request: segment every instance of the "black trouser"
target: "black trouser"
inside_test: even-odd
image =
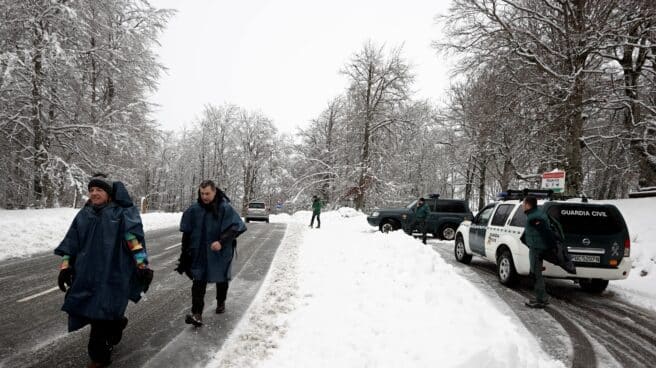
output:
[[[317,220],[317,227],[320,227],[320,213],[313,213],[311,220],[310,226],[312,227],[314,222],[315,216]]]
[[[425,245],[427,242],[427,231],[426,220],[424,219],[417,219],[415,223],[415,226],[418,231],[422,234],[422,241]]]
[[[194,280],[192,286],[192,314],[202,314],[204,306],[204,299],[207,285],[207,281],[200,281]],[[229,284],[226,280],[226,282],[222,282],[216,283],[216,297],[218,306],[226,301],[227,293]]]
[[[92,361],[104,364],[110,364],[110,356],[114,345],[118,344],[121,338],[123,330],[127,324],[127,320],[124,316],[122,320],[94,320],[90,322],[91,327],[88,345],[88,352],[89,356]]]

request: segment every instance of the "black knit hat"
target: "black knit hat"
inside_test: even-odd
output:
[[[98,175],[94,175],[88,184],[88,188],[90,191],[91,187],[97,187],[105,191],[108,195],[112,196],[113,194],[113,182],[106,177],[105,175],[101,175],[97,174]]]

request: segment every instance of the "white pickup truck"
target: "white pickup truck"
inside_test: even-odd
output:
[[[607,287],[609,280],[627,279],[631,267],[630,248],[630,239],[626,224],[619,210],[614,205],[582,202],[540,200],[537,205],[560,223],[565,234],[564,242],[567,247],[576,267],[576,275],[569,274],[560,267],[544,261],[544,277],[570,279],[579,283],[582,289],[599,294]],[[510,286],[516,282],[519,275],[529,275],[528,247],[520,241],[526,220],[520,200],[507,200],[493,203],[481,209],[472,221],[463,221],[457,229],[454,253],[457,260],[468,265],[474,255],[482,257],[496,264],[498,278],[502,284]]]

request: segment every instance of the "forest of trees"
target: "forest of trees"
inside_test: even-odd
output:
[[[479,187],[479,197],[491,187],[499,189],[555,168],[567,171],[567,190],[570,195],[583,194],[596,198],[622,198],[638,185],[656,186],[656,62],[656,3],[649,0],[453,0],[449,14],[438,18],[444,24],[445,38],[435,42],[436,48],[459,58],[458,81],[452,86],[445,114],[468,144],[458,145],[464,158],[466,182]]]
[[[0,147],[0,207],[47,207],[76,204],[85,191],[89,175],[100,168],[126,180],[133,187],[143,179],[139,172],[140,162],[158,143],[155,122],[148,118],[150,107],[146,97],[155,87],[161,69],[151,49],[170,15],[168,11],[153,9],[147,2],[126,0],[98,1],[30,0],[22,1],[0,0]]]
[[[184,131],[167,132],[157,129],[146,97],[154,90],[162,68],[152,50],[172,11],[153,9],[146,1],[115,0],[106,2],[29,1],[19,2],[0,0],[0,12],[7,21],[0,23],[0,175],[0,208],[81,206],[89,175],[100,170],[126,183],[136,199],[146,202],[149,210],[181,211],[195,199],[197,184],[203,179],[215,179],[240,210],[252,199],[284,204],[284,210],[308,209],[310,196],[317,194],[332,207],[345,205],[364,210],[379,206],[399,205],[425,193],[439,193],[444,197],[466,198],[475,210],[504,189],[538,186],[541,173],[555,169],[566,170],[568,194],[584,194],[594,198],[622,198],[638,186],[656,186],[656,5],[650,1],[578,0],[452,0],[449,13],[436,17],[445,34],[434,42],[435,50],[457,60],[450,89],[439,103],[417,99],[412,93],[415,75],[401,48],[366,42],[338,72],[348,81],[343,92],[326,102],[325,109],[293,135],[280,134],[268,116],[227,103],[209,104]]]

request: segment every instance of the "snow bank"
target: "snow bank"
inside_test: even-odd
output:
[[[634,263],[628,279],[619,281],[611,281],[609,289],[636,304],[656,310],[656,218],[653,214],[653,210],[656,206],[656,197],[625,199],[602,202],[613,204],[619,208],[627,223],[631,240],[631,257]]]
[[[69,208],[57,208],[55,209],[25,210],[0,210],[0,260],[16,257],[25,257],[36,253],[53,250],[63,238],[79,209]],[[180,221],[181,213],[148,213],[142,215],[145,231],[178,226]]]
[[[308,229],[311,212],[302,211],[290,216],[272,216],[272,220],[290,222],[289,231],[302,233],[302,241],[284,242],[273,264],[273,275],[281,262],[286,268],[285,276],[269,276],[250,311],[251,317],[236,332],[210,366],[311,367],[474,367],[561,367],[561,363],[551,360],[541,349],[531,334],[513,319],[501,313],[490,300],[460,276],[431,248],[399,232],[384,235],[367,225],[365,216],[350,209],[323,213],[321,229]],[[289,268],[289,260],[279,257],[296,247],[298,260],[293,273]]]

